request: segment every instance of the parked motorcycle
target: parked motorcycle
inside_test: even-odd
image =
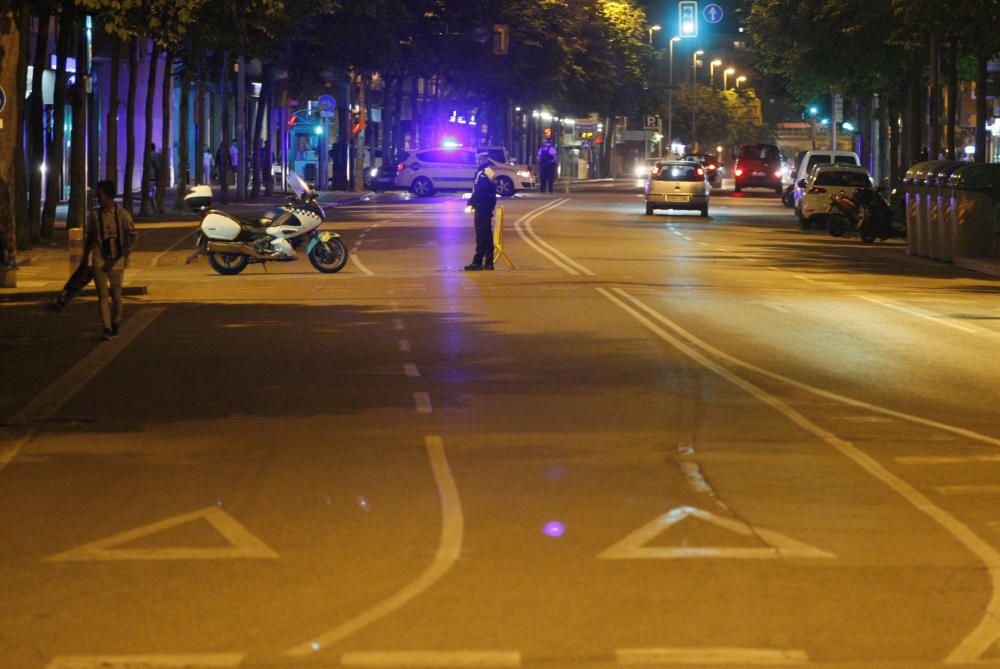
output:
[[[836,238],[851,232],[856,232],[864,243],[873,243],[876,239],[884,240],[898,234],[892,224],[892,211],[888,204],[872,188],[857,188],[849,197],[843,190],[831,197],[831,213],[827,219],[828,232]]]
[[[192,210],[200,212],[202,217],[197,243],[197,250],[188,257],[187,262],[191,262],[201,255],[207,255],[211,267],[220,274],[233,275],[241,273],[250,263],[285,262],[297,259],[296,249],[306,242],[306,254],[313,266],[320,272],[333,273],[342,269],[348,261],[348,251],[337,232],[317,230],[326,214],[316,200],[316,193],[295,172],[289,172],[289,181],[295,193],[284,206],[269,209],[258,219],[251,221],[241,220],[227,213],[211,209],[212,191],[208,185],[195,186],[185,197],[185,202]]]

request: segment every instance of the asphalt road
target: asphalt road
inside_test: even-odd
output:
[[[129,277],[149,285],[149,295],[129,301],[121,338],[100,344],[96,306],[86,299],[55,318],[35,304],[0,305],[3,440],[0,444],[0,667],[7,669],[125,667],[540,667],[565,668],[819,665],[844,668],[1000,665],[1000,363],[1000,282],[906,255],[901,241],[875,245],[799,230],[790,211],[765,192],[713,195],[710,218],[643,214],[642,197],[626,184],[601,184],[551,196],[525,195],[504,202],[505,248],[516,269],[463,273],[473,248],[472,221],[455,195],[415,201],[393,193],[326,212],[353,252],[342,273],[322,276],[305,259],[225,278],[202,261],[184,266],[194,236],[191,222],[144,227]]]

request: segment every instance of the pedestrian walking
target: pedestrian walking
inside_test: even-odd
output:
[[[209,146],[205,145],[203,149],[202,162],[203,180],[205,185],[211,185],[212,173],[212,167],[213,157]]]
[[[229,155],[231,171],[235,183],[238,170],[238,166],[239,154],[238,145],[236,140],[232,140],[229,150]]]
[[[157,184],[159,180],[159,171],[160,155],[156,147],[155,143],[151,143],[146,158],[146,172],[149,178],[149,198],[152,204],[154,210],[159,211],[156,198]]]
[[[540,190],[541,193],[552,193],[556,174],[558,166],[558,154],[556,149],[552,144],[550,139],[545,139],[537,154],[539,168]]]
[[[99,309],[104,329],[102,339],[107,340],[117,336],[123,313],[123,290],[124,272],[135,241],[136,233],[134,223],[130,213],[114,201],[116,189],[113,181],[105,180],[97,183],[97,194],[99,206],[90,211],[84,237],[84,253],[89,254],[98,296]]]
[[[496,206],[497,190],[493,180],[495,175],[492,167],[492,163],[487,154],[480,154],[478,167],[474,177],[473,190],[468,203],[474,212],[474,222],[476,238],[476,248],[472,263],[463,268],[467,271],[494,270],[494,249],[492,225],[493,212]]]

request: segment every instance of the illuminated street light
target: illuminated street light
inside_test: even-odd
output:
[[[728,68],[723,71],[724,78],[723,79],[723,90],[727,90],[728,86],[727,81],[729,76],[735,74],[735,68]]]
[[[710,86],[714,88],[714,71],[715,67],[723,65],[721,59],[716,59],[710,62]]]
[[[735,83],[735,87],[738,89],[741,83],[746,81],[747,77],[745,76],[740,76],[736,78]]]
[[[655,24],[651,26],[650,25],[649,29],[649,44],[652,45],[653,43],[653,33],[657,31],[661,30],[661,26],[659,24]]]

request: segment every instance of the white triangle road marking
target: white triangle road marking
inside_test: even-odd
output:
[[[278,554],[255,536],[244,526],[224,511],[213,505],[200,510],[176,516],[79,546],[68,551],[46,558],[47,561],[102,561],[125,560],[182,560],[243,558],[278,559]],[[123,544],[198,520],[205,520],[230,543],[229,547],[200,548],[194,547],[115,548]]]
[[[794,558],[835,558],[836,556],[772,530],[752,526],[741,521],[724,517],[690,506],[681,506],[666,513],[636,530],[598,555],[598,559],[657,559],[712,558],[759,559]],[[647,547],[647,543],[674,525],[690,517],[695,517],[741,536],[757,537],[769,546],[766,547]]]

